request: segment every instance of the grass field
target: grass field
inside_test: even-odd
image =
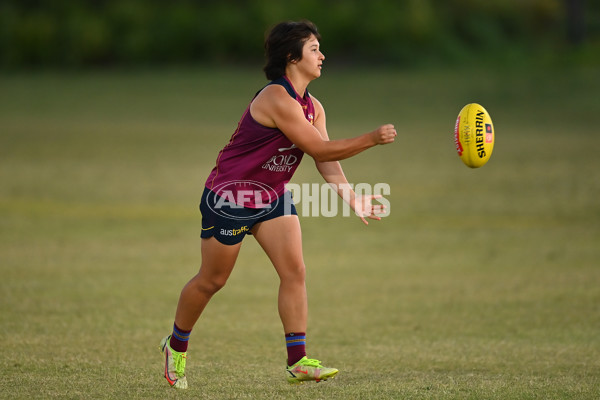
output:
[[[351,183],[389,183],[391,216],[365,227],[355,218],[302,217],[310,309],[308,354],[340,369],[337,379],[324,383],[289,387],[284,378],[285,347],[276,307],[277,278],[268,260],[253,239],[248,237],[228,286],[213,299],[191,337],[187,373],[191,388],[185,393],[174,392],[161,377],[162,361],[156,345],[170,330],[180,288],[199,268],[200,219],[197,207],[204,181],[221,147],[226,143],[251,96],[264,82],[259,70],[182,70],[12,74],[0,77],[0,368],[0,398],[21,399],[53,398],[362,399],[596,399],[600,388],[600,76],[593,70],[386,71],[342,70],[331,67],[309,89],[326,105],[330,137],[341,138],[362,133],[388,121],[396,125],[400,136],[394,145],[372,149],[342,164]],[[464,104],[475,101],[485,105],[494,120],[497,135],[493,158],[477,171],[466,168],[455,153],[452,134],[456,115]],[[296,183],[322,181],[307,157],[294,178]]]

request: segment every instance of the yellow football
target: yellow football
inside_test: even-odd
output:
[[[495,134],[493,124],[490,116],[484,107],[476,103],[471,103],[464,106],[460,112],[456,121],[455,128],[455,143],[457,152],[464,164],[472,168],[477,168],[486,164],[491,156],[493,150],[495,139]]]

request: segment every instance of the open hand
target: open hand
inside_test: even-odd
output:
[[[382,195],[365,195],[363,196],[357,196],[354,201],[353,209],[357,216],[359,216],[364,224],[368,225],[367,219],[379,220],[382,218],[378,216],[386,212],[386,206],[378,203],[373,204],[372,201],[378,199],[382,197]]]

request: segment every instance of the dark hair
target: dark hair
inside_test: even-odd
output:
[[[265,43],[266,64],[263,69],[266,75],[267,79],[272,80],[279,78],[285,74],[285,70],[288,62],[302,59],[302,51],[304,44],[309,37],[313,34],[319,41],[321,38],[316,26],[311,22],[307,20],[303,20],[298,22],[290,21],[282,22],[273,27],[266,38]]]

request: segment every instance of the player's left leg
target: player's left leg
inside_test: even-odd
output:
[[[294,215],[283,216],[256,224],[252,230],[253,235],[269,257],[275,268],[280,279],[278,302],[278,308],[285,332],[305,332],[307,324],[307,299],[305,281],[305,267],[302,252],[302,243],[301,232],[298,217]]]
[[[286,344],[288,351],[288,367],[285,372],[289,382],[296,383],[306,380],[326,380],[338,373],[338,369],[323,367],[318,360],[307,359],[305,349],[305,340],[308,310],[305,280],[305,266],[302,253],[302,241],[300,225],[297,215],[286,215],[258,223],[252,229],[252,233],[272,262],[280,279],[278,299],[278,309],[286,337]]]

